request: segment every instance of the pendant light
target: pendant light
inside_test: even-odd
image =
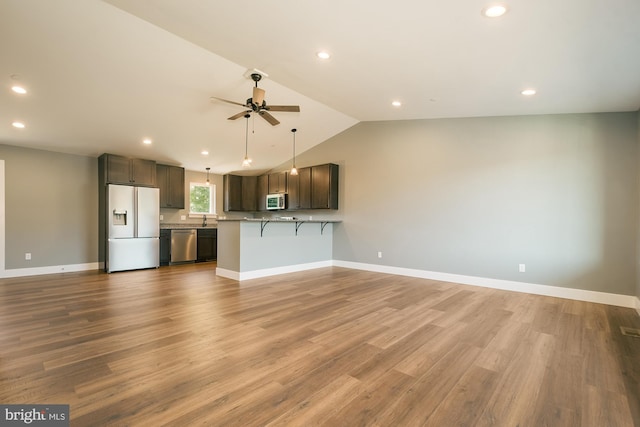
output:
[[[210,171],[210,167],[206,167],[206,184],[209,185],[210,183],[209,175]]]
[[[245,114],[246,122],[245,143],[245,156],[243,161],[242,164],[243,167],[250,167],[252,162],[252,161],[248,156],[248,126],[249,122],[250,114]]]
[[[294,128],[290,130],[293,134],[293,153],[292,168],[290,171],[290,175],[296,176],[297,174],[298,176],[298,172],[295,165],[295,134],[297,130],[297,129]]]

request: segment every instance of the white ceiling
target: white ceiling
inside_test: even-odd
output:
[[[281,124],[273,127],[260,118],[250,119],[249,155],[253,158],[255,174],[291,159],[291,128],[297,128],[297,152],[302,152],[361,121],[559,113],[637,111],[640,107],[640,0],[504,1],[510,11],[502,18],[488,19],[479,12],[491,1],[471,0],[442,1],[426,0],[375,1],[335,0],[316,1],[285,0],[253,2],[189,0],[0,0],[0,143],[94,156],[107,152],[143,157],[200,171],[209,165],[216,174],[239,170],[245,147],[245,119],[225,120],[243,108],[209,100],[211,95],[244,103],[254,83],[243,75],[254,67],[270,75],[260,83],[270,105],[300,105],[301,113],[273,112]],[[15,95],[9,88],[19,82],[29,89],[28,95]],[[534,97],[523,97],[519,91],[532,86],[539,91]],[[333,57],[323,62],[314,55],[320,50],[330,51]],[[12,120],[26,121],[26,129],[13,129]],[[150,147],[140,143],[145,136],[154,140]],[[401,100],[402,108],[391,107],[391,100]]]

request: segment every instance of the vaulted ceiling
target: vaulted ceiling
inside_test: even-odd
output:
[[[431,0],[402,0],[398,2],[327,1],[313,2],[294,0],[252,2],[185,0],[0,0],[0,143],[92,156],[107,152],[150,158],[200,171],[207,167],[220,174],[241,169],[247,124],[249,129],[248,150],[254,161],[251,174],[271,168],[291,158],[292,128],[297,128],[297,152],[309,149],[361,121],[560,113],[636,111],[640,108],[640,2],[636,0],[503,1],[508,13],[498,18],[487,18],[480,12],[492,2],[469,0],[438,2]],[[281,123],[274,127],[255,114],[250,119],[226,120],[244,107],[209,99],[214,96],[245,104],[254,84],[246,75],[255,68],[268,75],[259,83],[270,105],[300,105],[301,112],[272,112]],[[16,83],[29,91],[22,95],[10,91]],[[532,96],[522,96],[521,91],[532,87],[538,92]],[[315,55],[322,50],[332,55],[324,61]],[[25,129],[12,128],[12,121],[24,121]],[[144,137],[153,140],[149,146],[142,143]]]

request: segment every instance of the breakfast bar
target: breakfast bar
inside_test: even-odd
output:
[[[314,220],[267,218],[222,219],[218,218],[218,255],[216,275],[241,281],[249,279],[330,266],[332,261],[334,225],[341,221],[333,220]]]

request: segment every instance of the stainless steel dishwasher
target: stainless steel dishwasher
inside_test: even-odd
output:
[[[196,229],[171,229],[171,254],[170,263],[178,263],[182,262],[195,261],[197,256],[197,233]]]

